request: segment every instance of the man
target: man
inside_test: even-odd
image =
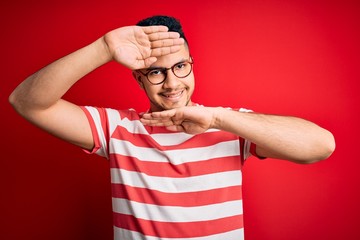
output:
[[[194,89],[193,63],[188,44],[182,31],[180,23],[172,17],[156,16],[140,21],[138,25],[115,29],[89,45],[51,64],[29,77],[14,90],[9,99],[11,103],[20,114],[31,122],[53,135],[79,146],[92,153],[96,153],[110,160],[114,221],[114,239],[244,239],[243,229],[241,183],[241,168],[244,161],[251,153],[257,157],[285,159],[297,163],[310,163],[325,159],[334,151],[335,145],[332,133],[308,121],[297,118],[253,113],[244,109],[209,108],[193,103],[191,99]],[[61,98],[71,86],[84,76],[98,67],[113,60],[132,70],[134,77],[149,99],[150,107],[146,113],[138,113],[134,110],[117,110],[104,108],[80,107]]]

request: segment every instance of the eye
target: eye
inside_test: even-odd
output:
[[[163,71],[160,69],[155,69],[148,72],[149,77],[150,76],[157,76],[163,74]]]
[[[175,71],[176,70],[179,70],[185,68],[187,64],[186,62],[181,62],[183,63],[179,63],[174,66]]]

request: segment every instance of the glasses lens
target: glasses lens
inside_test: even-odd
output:
[[[166,76],[165,72],[166,70],[159,69],[155,69],[150,71],[147,73],[148,80],[152,83],[154,84],[158,84],[160,83],[164,80]]]
[[[180,78],[183,78],[189,75],[192,69],[192,65],[188,62],[182,62],[177,64],[172,67],[172,72],[173,70],[174,75]]]

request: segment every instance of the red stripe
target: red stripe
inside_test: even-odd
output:
[[[173,145],[169,146],[162,146],[151,137],[151,135],[144,134],[140,134],[128,132],[123,126],[118,126],[111,137],[115,139],[119,139],[121,140],[125,139],[129,142],[136,146],[140,147],[155,148],[159,149],[163,151],[176,149],[177,150],[182,149],[211,146],[220,142],[232,141],[233,140],[238,140],[237,136],[228,132],[221,131],[211,132],[207,132],[200,135],[194,135],[189,139],[180,144]]]
[[[120,114],[121,115],[121,119],[122,119],[126,118],[132,121],[141,119],[139,114],[136,110],[132,109],[133,110],[129,109],[126,109],[128,110],[117,110]]]
[[[179,206],[188,207],[201,206],[220,203],[237,200],[241,200],[242,198],[241,186],[234,186],[203,191],[182,193],[167,193],[154,190],[150,190],[145,188],[133,187],[127,185],[121,184],[112,184],[112,196],[115,198],[121,198],[143,203],[149,204],[153,204],[161,206]]]
[[[213,220],[203,221],[184,223],[179,223],[165,222],[153,221],[141,219],[136,219],[134,216],[116,213],[112,213],[114,214],[114,224],[116,227],[139,232],[144,235],[151,236],[155,236],[161,238],[186,238],[207,236],[231,231],[243,228],[243,219],[241,215]]]
[[[113,159],[114,156],[111,157],[110,166],[112,168],[118,168],[130,171],[134,171],[144,173],[150,176],[156,176],[178,178],[196,176],[215,173],[222,172],[238,170],[240,171],[242,166],[239,156],[234,156],[219,158],[215,158],[210,160],[193,162],[185,163],[177,165],[174,165],[169,162],[157,162],[141,161],[136,158],[126,156],[122,156],[116,155],[117,159]]]

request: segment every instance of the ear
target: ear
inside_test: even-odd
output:
[[[134,78],[137,82],[142,90],[143,88],[144,90],[143,80],[142,82],[142,77],[138,72],[134,71],[132,71],[132,74]]]

